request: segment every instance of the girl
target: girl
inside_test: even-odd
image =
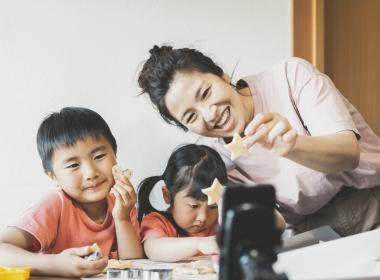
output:
[[[216,138],[212,145],[222,156],[228,168],[229,176],[240,176],[258,183],[269,183],[274,185],[281,211],[289,223],[299,232],[305,231],[327,224],[340,234],[344,236],[373,229],[380,226],[380,139],[370,128],[360,114],[340,93],[329,78],[306,61],[298,58],[289,58],[279,62],[263,72],[240,79],[235,85],[230,84],[231,79],[213,60],[194,49],[174,49],[169,46],[154,46],[150,51],[151,55],[142,68],[138,81],[143,93],[147,93],[165,121],[203,136]],[[232,160],[229,152],[225,147],[235,132],[243,136],[244,143],[250,150],[248,155]]]
[[[219,252],[215,237],[218,218],[218,205],[207,205],[207,196],[202,193],[202,189],[209,187],[216,177],[222,184],[228,179],[224,163],[218,153],[211,148],[201,145],[190,144],[178,148],[170,157],[163,175],[150,177],[142,181],[138,188],[138,218],[141,223],[141,234],[146,255],[152,260],[159,261],[173,262],[200,254],[214,254]],[[165,211],[158,211],[150,203],[149,196],[154,186],[161,180],[165,183],[162,189],[164,201],[171,206]]]

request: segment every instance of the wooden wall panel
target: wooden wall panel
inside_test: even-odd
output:
[[[304,58],[314,64],[320,71],[324,72],[330,76],[338,88],[362,114],[366,120],[376,133],[380,135],[380,90],[380,0],[293,0],[293,55]]]
[[[308,0],[293,0],[293,14],[292,18],[293,22],[293,55],[307,60],[311,62],[313,57],[312,50],[312,43],[313,39],[312,28],[312,2]]]
[[[348,100],[361,112],[363,116],[377,134],[380,135],[380,27],[380,0],[327,0],[324,7],[325,21],[325,73],[331,77],[337,87]]]
[[[292,18],[293,22],[293,55],[299,57],[303,58],[314,64],[320,71],[324,72],[324,0],[293,0],[293,14]]]

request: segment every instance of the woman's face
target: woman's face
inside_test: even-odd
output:
[[[194,71],[189,73],[183,72],[177,72],[165,97],[165,103],[171,115],[191,131],[198,134],[209,137],[232,137],[235,132],[241,133],[250,121],[253,111],[252,99],[251,95],[247,97],[237,92],[229,83],[229,76],[220,77],[210,73],[203,73]]]

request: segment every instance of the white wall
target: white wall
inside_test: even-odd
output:
[[[39,198],[48,190],[54,188],[54,184],[44,175],[35,145],[36,128],[45,115],[64,106],[84,106],[98,111],[108,122],[117,139],[119,147],[119,163],[134,170],[133,182],[137,185],[143,177],[162,173],[166,161],[172,149],[180,143],[195,140],[195,136],[183,133],[179,130],[164,123],[144,97],[136,97],[138,90],[136,80],[138,68],[142,61],[148,57],[148,50],[155,44],[170,43],[178,47],[197,47],[212,57],[230,74],[237,60],[241,60],[235,77],[260,71],[277,60],[290,55],[290,0],[197,0],[193,1],[179,0],[87,0],[0,0],[0,126],[1,130],[0,145],[1,152],[0,167],[0,230],[20,215],[25,208]]]

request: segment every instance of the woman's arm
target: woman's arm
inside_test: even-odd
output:
[[[144,246],[145,252],[149,259],[156,261],[173,262],[189,258],[194,256],[199,253],[208,254],[220,253],[217,245],[215,236],[210,236],[208,237],[174,237],[152,238],[148,239],[144,242]]]
[[[246,136],[243,140],[245,145],[249,148],[258,143],[269,150],[276,155],[285,157],[291,160],[310,168],[321,172],[330,173],[353,170],[358,164],[360,157],[360,152],[355,133],[352,131],[343,131],[328,135],[322,136],[305,136],[297,135],[296,131],[291,127],[287,119],[276,113],[264,113],[256,116],[247,127],[245,131]]]
[[[76,277],[94,275],[100,273],[107,264],[107,258],[103,258],[97,261],[89,261],[85,260],[81,257],[90,254],[90,246],[78,248],[73,248],[65,250],[59,254],[40,254],[27,251],[36,240],[31,234],[13,227],[8,227],[0,236],[0,263],[5,266],[16,267],[31,267],[33,275],[51,275],[71,277]]]
[[[351,131],[343,131],[336,134],[316,137],[304,136],[298,136],[295,144],[293,148],[285,157],[296,162],[312,169],[326,173],[332,173],[351,170],[357,167],[360,157],[360,153],[359,148],[355,134]]]

